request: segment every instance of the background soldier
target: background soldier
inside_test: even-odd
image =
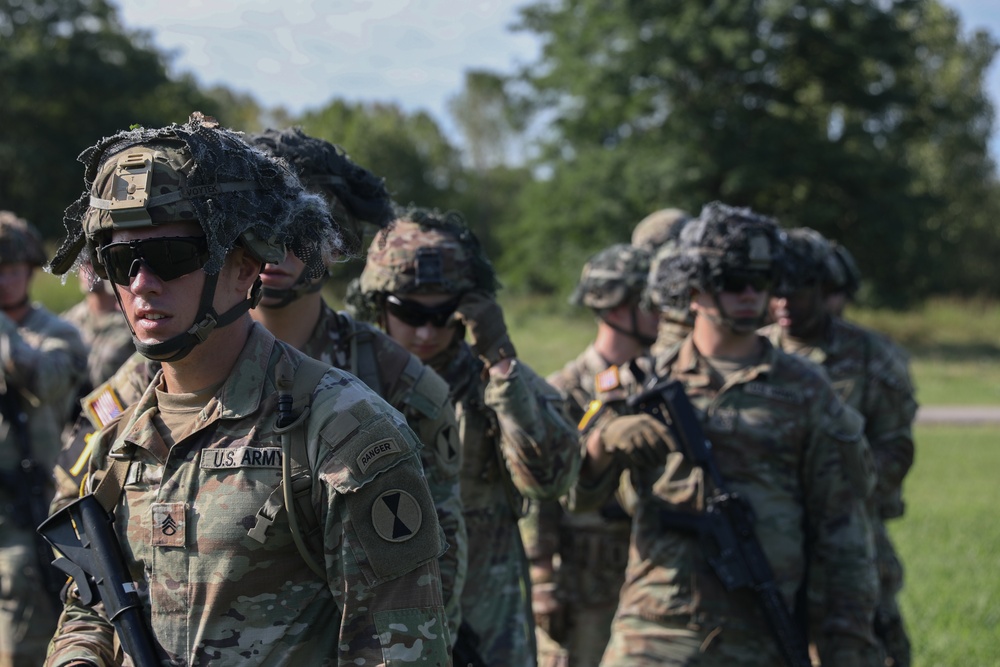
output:
[[[86,352],[77,330],[39,305],[30,304],[29,288],[35,269],[47,261],[40,237],[32,225],[8,211],[0,211],[0,666],[36,666],[44,660],[46,645],[56,623],[53,588],[57,578],[50,566],[51,552],[35,535],[34,528],[45,516],[52,489],[50,472],[59,448],[61,428],[69,416],[86,370]]]
[[[631,244],[636,247],[644,249],[652,254],[668,241],[676,241],[680,231],[691,218],[689,213],[677,208],[666,208],[655,211],[644,218],[634,227],[631,239]]]
[[[660,354],[681,341],[690,333],[694,319],[690,307],[690,285],[686,283],[688,277],[683,271],[677,272],[678,242],[682,230],[691,217],[652,214],[636,227],[632,237],[638,236],[644,225],[648,235],[655,229],[659,230],[655,237],[661,241],[653,251],[645,298],[659,314],[657,338],[651,348],[651,353]],[[658,227],[653,227],[654,221]]]
[[[875,621],[876,632],[892,665],[910,665],[910,647],[896,597],[902,586],[903,570],[883,521],[902,515],[901,484],[913,461],[914,453],[912,426],[917,407],[905,362],[883,337],[828,313],[826,308],[830,260],[835,252],[819,233],[805,227],[787,231],[784,279],[779,295],[772,299],[771,308],[775,323],[764,331],[775,345],[789,353],[800,355],[823,366],[844,402],[861,413],[865,420],[864,431],[874,455],[877,481],[869,512],[875,535],[880,584],[880,598]]]
[[[99,271],[112,282],[140,353],[163,364],[140,399],[96,438],[89,485],[105,509],[114,508],[114,522],[161,660],[179,664],[382,664],[388,655],[401,663],[447,665],[447,636],[438,580],[439,528],[416,452],[419,445],[403,418],[352,376],[313,361],[254,323],[246,312],[258,300],[261,264],[282,260],[287,246],[305,260],[312,276],[320,276],[337,248],[335,227],[321,198],[306,194],[294,174],[199,113],[187,125],[118,133],[82,154],[88,191],[69,209],[65,220],[68,236],[51,264],[55,273],[67,272],[86,243]],[[115,648],[107,618],[82,603],[71,589],[47,665],[115,665]],[[299,243],[307,231],[327,228],[318,247]],[[299,492],[300,502],[284,503],[283,488]],[[296,421],[301,406],[311,406],[307,419]]]
[[[405,212],[372,242],[355,298],[355,307],[377,321],[392,337],[435,369],[449,384],[461,435],[462,457],[461,490],[469,542],[468,578],[462,598],[463,626],[458,642],[461,647],[474,634],[483,663],[495,667],[528,666],[536,664],[528,569],[517,521],[523,515],[524,499],[555,499],[565,492],[575,479],[580,461],[576,429],[564,417],[561,397],[518,357],[508,336],[501,309],[494,299],[498,285],[493,269],[473,234],[457,214],[414,209]]]
[[[680,247],[690,285],[695,321],[691,335],[680,345],[648,362],[637,360],[633,381],[638,388],[656,379],[678,380],[689,396],[725,486],[749,502],[756,518],[754,529],[785,605],[790,610],[812,567],[822,561],[827,578],[818,645],[824,666],[879,665],[871,630],[876,591],[870,528],[841,463],[841,448],[864,446],[859,415],[842,404],[825,378],[814,367],[776,349],[755,332],[766,313],[768,293],[777,273],[778,229],[773,219],[713,202],[681,233]],[[702,467],[691,464],[664,423],[646,413],[618,415],[611,409],[599,417],[586,439],[587,453],[573,502],[584,508],[604,501],[624,468],[630,468],[639,501],[634,519],[629,566],[609,645],[601,664],[607,667],[657,665],[784,665],[778,645],[748,589],[727,590],[707,559],[711,554],[695,532],[677,526],[698,521],[717,485]]]
[[[628,557],[630,518],[616,498],[610,498],[599,510],[574,515],[564,511],[558,501],[534,502],[521,525],[531,566],[534,612],[538,624],[539,662],[542,667],[597,667],[607,644]],[[596,254],[585,265],[570,303],[590,308],[597,318],[597,337],[580,356],[546,379],[566,397],[573,422],[580,423],[595,399],[606,400],[620,391],[618,367],[645,352],[655,336],[658,315],[640,306],[649,270],[649,252],[627,244],[616,244]]]
[[[459,486],[461,450],[457,426],[446,383],[433,370],[379,329],[336,311],[325,303],[319,291],[329,274],[312,279],[304,262],[290,252],[282,262],[267,265],[262,272],[263,299],[250,315],[280,339],[312,357],[355,375],[402,413],[422,443],[421,459],[448,547],[439,563],[446,609],[454,641],[461,621],[460,601],[467,565],[466,533]],[[323,196],[337,220],[350,250],[359,250],[365,224],[382,228],[394,218],[391,200],[382,180],[350,159],[332,143],[305,135],[299,128],[280,131],[270,130],[248,137],[252,144],[288,162],[309,190]]]

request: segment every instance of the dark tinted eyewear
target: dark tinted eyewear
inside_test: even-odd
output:
[[[103,246],[100,250],[101,262],[110,280],[119,285],[128,286],[143,264],[161,280],[170,281],[204,267],[209,258],[207,242],[204,237],[162,237],[113,243]]]
[[[448,325],[450,320],[458,305],[458,298],[437,306],[426,306],[417,302],[401,299],[391,294],[386,296],[386,305],[388,312],[401,321],[410,326],[417,327],[423,326],[428,323],[435,327],[442,328]]]
[[[751,287],[755,292],[761,293],[769,291],[773,287],[774,281],[771,275],[764,273],[728,273],[721,276],[720,290],[726,292],[737,294],[743,293],[747,287]]]

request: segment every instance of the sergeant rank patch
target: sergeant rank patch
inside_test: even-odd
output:
[[[383,492],[375,501],[372,507],[372,518],[373,526],[378,535],[389,542],[403,542],[412,538],[418,531],[422,523],[422,514],[419,504],[413,496],[399,488]]]

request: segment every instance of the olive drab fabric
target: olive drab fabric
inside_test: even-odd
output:
[[[417,455],[418,441],[401,416],[352,376],[331,368],[314,389],[307,433],[312,480],[311,497],[321,529],[325,581],[306,568],[290,535],[286,513],[279,513],[262,543],[249,534],[256,513],[281,480],[280,447],[274,430],[278,396],[275,368],[283,358],[295,365],[305,357],[255,325],[232,374],[193,420],[191,431],[168,449],[156,426],[158,376],[111,429],[99,434],[91,462],[92,474],[107,464],[110,456],[131,461],[115,518],[116,531],[134,564],[133,573],[162,658],[178,664],[376,665],[389,664],[448,665],[450,660],[436,559],[442,548],[437,520]],[[59,665],[76,658],[102,666],[116,664],[110,626],[97,611],[82,606],[70,595],[46,665]]]

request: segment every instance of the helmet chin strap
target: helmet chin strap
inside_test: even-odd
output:
[[[255,282],[247,299],[235,305],[220,316],[215,311],[213,304],[218,278],[217,274],[207,276],[202,290],[198,313],[195,317],[195,323],[185,332],[162,342],[150,344],[141,342],[136,335],[131,323],[127,320],[136,350],[148,359],[159,362],[175,362],[187,356],[195,346],[207,339],[213,330],[229,325],[259,303],[262,295],[262,285],[259,276]],[[118,289],[114,291],[123,313],[125,311]]]
[[[23,299],[19,302],[15,304],[7,306],[0,307],[0,310],[7,312],[15,311],[29,304],[30,300],[28,295],[26,294]]]
[[[634,339],[644,347],[651,347],[656,340],[656,336],[649,336],[641,334],[639,330],[637,312],[638,306],[634,305],[630,308],[631,330],[627,330],[611,322],[602,316],[601,320],[611,328],[617,332]]]
[[[733,333],[738,334],[744,334],[753,332],[760,328],[764,323],[767,315],[766,308],[757,318],[748,318],[734,319],[727,314],[720,301],[717,292],[711,292],[712,299],[719,313],[718,316],[702,312],[702,314],[710,321],[727,328]]]
[[[288,288],[280,288],[263,287],[262,292],[263,297],[269,299],[277,299],[277,303],[269,303],[261,307],[269,309],[279,309],[287,306],[305,295],[320,291],[330,276],[325,270],[323,277],[315,281],[308,280],[305,267],[292,286]]]

